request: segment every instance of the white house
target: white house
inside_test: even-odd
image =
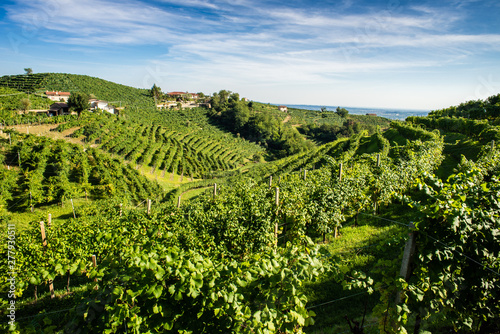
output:
[[[278,106],[278,110],[282,112],[287,112],[288,110],[286,106]]]
[[[106,101],[99,100],[95,99],[91,99],[90,101],[89,99],[90,107],[93,110],[100,109],[106,111],[110,113],[115,114],[116,110],[117,109],[113,106],[109,105],[110,104]]]

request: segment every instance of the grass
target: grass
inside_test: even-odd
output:
[[[34,212],[32,212],[28,209],[25,211],[17,211],[9,213],[8,216],[10,223],[14,223],[19,232],[28,227],[29,222],[36,221],[43,221],[47,223],[49,213],[51,214],[52,222],[55,225],[65,223],[69,219],[73,217],[73,212],[71,202],[68,200],[63,203],[62,207],[60,203],[34,207]],[[94,202],[90,199],[88,201],[84,198],[76,198],[72,200],[77,216],[80,207]]]
[[[462,160],[462,156],[470,160],[476,160],[483,145],[478,141],[474,140],[469,136],[457,133],[444,133],[444,143],[445,143],[443,151],[445,158],[436,172],[436,175],[445,181],[454,171],[454,170]]]
[[[321,246],[331,255],[328,259],[331,265],[346,273],[345,279],[350,279],[352,271],[362,271],[377,282],[377,274],[372,271],[379,259],[393,259],[401,254],[404,245],[401,236],[406,230],[405,226],[379,218],[386,218],[406,224],[412,217],[412,213],[398,205],[392,205],[382,209],[381,215],[375,216],[369,213],[359,215],[359,226],[355,227],[353,219],[348,221],[339,230],[339,236],[335,239],[332,235],[327,237],[327,242]],[[309,299],[308,306],[316,313],[315,325],[304,328],[307,334],[351,333],[346,317],[361,323],[366,306],[365,327],[365,333],[378,333],[377,320],[372,314],[373,307],[377,304],[380,297],[378,293],[368,294],[366,289],[360,289],[344,290],[342,282],[338,282],[332,274],[325,274],[315,282],[305,284],[305,292]],[[395,251],[388,253],[388,248]]]

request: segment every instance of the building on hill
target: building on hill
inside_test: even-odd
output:
[[[109,102],[95,99],[91,99],[89,100],[90,108],[91,110],[102,109],[100,110],[106,111],[112,114],[115,114],[116,112],[116,108],[108,103]]]
[[[287,106],[278,106],[278,110],[282,112],[288,112]]]
[[[47,112],[48,116],[55,116],[64,115],[68,115],[70,114],[68,104],[63,102],[60,102],[52,104]]]
[[[196,101],[199,97],[198,94],[186,92],[173,91],[175,92],[170,92],[166,94],[169,98],[177,99],[181,99],[183,100],[188,99],[192,99]]]
[[[67,102],[71,94],[70,92],[51,91],[46,91],[45,94],[50,100],[55,101],[63,102]]]
[[[366,113],[367,116],[377,116],[377,114],[375,113]]]

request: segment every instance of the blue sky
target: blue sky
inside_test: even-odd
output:
[[[433,110],[454,105],[470,99],[482,99],[500,92],[500,2],[465,0],[435,1],[388,0],[384,1],[328,1],[194,0],[122,1],[100,0],[13,0],[0,2],[0,75],[23,73],[26,66],[37,72],[63,72],[89,75],[136,87],[149,88],[155,83],[165,91],[183,91],[212,93],[225,88],[253,100],[271,103],[421,109]]]

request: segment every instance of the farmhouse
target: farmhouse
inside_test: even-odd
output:
[[[50,100],[54,101],[63,102],[67,102],[71,94],[70,92],[51,91],[46,91],[45,94]]]
[[[108,103],[109,102],[105,101],[94,99],[90,99],[89,102],[91,111],[92,110],[100,109],[108,112],[112,114],[115,114],[116,112],[116,108]]]
[[[199,96],[198,95],[198,94],[186,92],[173,91],[175,92],[171,92],[167,93],[167,95],[169,98],[180,99],[190,99],[197,100]]]
[[[278,110],[282,112],[287,112],[288,110],[286,106],[278,106]]]
[[[60,102],[59,103],[55,103],[51,105],[49,110],[47,112],[48,115],[51,116],[68,115],[70,114],[68,105],[66,104],[68,103]]]

